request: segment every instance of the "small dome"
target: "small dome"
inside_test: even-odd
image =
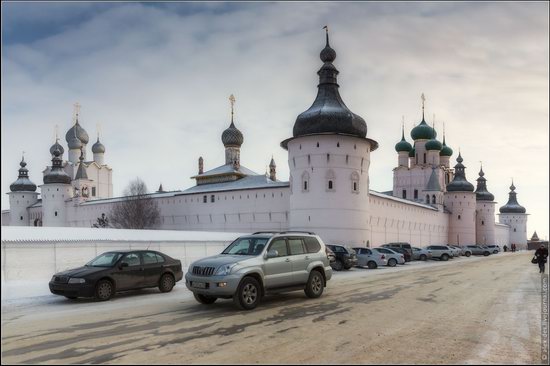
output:
[[[77,120],[75,124],[67,131],[66,135],[66,139],[67,143],[76,136],[82,143],[83,144],[87,144],[89,141],[89,137],[86,131],[82,128]]]
[[[69,184],[71,183],[71,178],[65,171],[62,166],[61,150],[57,149],[53,153],[54,157],[52,159],[52,166],[49,172],[43,176],[43,180],[44,184],[56,183]]]
[[[436,151],[442,150],[442,146],[441,142],[440,142],[434,138],[426,142],[425,147],[427,151],[434,150],[438,150]]]
[[[21,192],[19,191],[28,192],[28,191],[32,192],[36,191],[37,187],[28,177],[28,170],[26,167],[26,163],[23,158],[20,163],[20,167],[19,172],[18,179],[10,185],[10,191],[15,192]]]
[[[452,156],[453,152],[453,150],[449,147],[443,143],[442,148],[440,154],[440,156],[448,156],[448,157]]]
[[[437,135],[436,131],[425,122],[424,118],[423,118],[420,124],[415,127],[411,130],[411,138],[416,141],[417,140],[421,140],[423,139],[428,140],[432,139],[433,136],[434,140],[437,136]]]
[[[99,141],[99,137],[92,147],[92,153],[105,153],[105,148],[103,144]]]
[[[446,187],[448,192],[474,192],[474,187],[471,183],[467,181],[465,174],[465,166],[462,164],[463,160],[459,152],[459,156],[456,158],[457,163],[454,168],[455,168],[455,174],[454,178]]]
[[[413,149],[412,145],[403,138],[402,140],[395,145],[395,150],[398,152],[409,152]]]
[[[415,153],[416,153],[414,146],[409,152],[409,156],[410,158],[414,158],[415,157]]]
[[[61,154],[65,153],[64,152],[64,149],[62,145],[61,146],[57,140],[55,143],[55,144],[52,145],[50,149],[50,154],[53,155],[55,150],[57,149],[60,150]]]
[[[233,122],[231,122],[231,124],[222,134],[222,142],[226,147],[229,146],[236,146],[240,147],[243,144],[244,140],[243,135],[240,130],[238,130],[235,126]]]

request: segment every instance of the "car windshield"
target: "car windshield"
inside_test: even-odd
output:
[[[229,245],[221,254],[236,255],[244,255],[253,256],[260,255],[269,239],[270,238],[264,237],[242,237],[244,238],[239,238]]]
[[[112,252],[107,252],[109,253],[104,253],[94,259],[86,264],[86,266],[101,267],[113,267],[116,263],[122,256],[124,254],[120,253]]]

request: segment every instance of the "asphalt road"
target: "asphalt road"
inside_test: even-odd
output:
[[[117,295],[112,301],[99,303],[88,300],[70,301],[54,295],[20,304],[2,304],[2,364],[68,363],[199,364],[242,363],[466,363],[510,363],[515,364],[540,363],[541,278],[536,265],[530,264],[531,253],[504,253],[487,257],[463,257],[445,262],[417,262],[393,269],[366,270],[357,268],[345,273],[336,273],[320,299],[307,299],[302,291],[267,297],[255,311],[237,311],[230,300],[222,300],[208,306],[197,304],[181,283],[170,294],[162,294],[153,289]]]

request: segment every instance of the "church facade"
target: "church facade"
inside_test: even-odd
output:
[[[461,152],[457,156],[455,165],[451,167],[452,149],[446,144],[445,135],[439,142],[436,130],[425,121],[423,96],[422,119],[411,131],[412,144],[406,141],[404,128],[402,138],[396,145],[397,165],[393,170],[393,190],[384,193],[370,190],[369,169],[371,158],[376,159],[377,142],[367,134],[367,125],[364,119],[350,111],[340,96],[337,78],[339,72],[334,65],[336,53],[330,46],[327,32],[325,48],[320,53],[322,65],[319,71],[318,94],[311,107],[297,117],[291,137],[281,142],[281,147],[288,151],[289,182],[277,180],[275,160],[271,159],[269,173],[259,174],[241,164],[240,150],[244,142],[244,135],[236,126],[232,113],[229,127],[221,133],[225,156],[225,165],[205,171],[202,157],[198,158],[196,185],[184,190],[165,192],[161,188],[150,195],[158,204],[161,214],[159,229],[247,232],[266,230],[303,230],[316,232],[328,243],[373,247],[389,242],[407,242],[417,246],[437,244],[497,244],[501,245],[515,243],[520,248],[527,245],[527,212],[517,201],[516,188],[512,183],[508,203],[500,208],[499,223],[495,222],[496,201],[488,189],[482,168],[477,176],[477,188],[468,182]],[[63,159],[65,149],[57,140],[51,148],[52,164],[43,171],[43,183],[38,194],[36,185],[29,180],[25,160],[21,160],[18,179],[9,187],[10,209],[2,212],[2,225],[90,227],[104,213],[108,218],[111,208],[125,197],[113,197],[112,170],[105,162],[105,147],[98,138],[92,147],[93,160],[85,158],[89,136],[80,124],[77,109],[74,124],[65,135],[68,149],[68,160]],[[232,112],[234,99],[231,95]]]

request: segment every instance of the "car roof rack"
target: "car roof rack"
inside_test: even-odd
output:
[[[259,232],[254,232],[252,235],[268,233],[280,234],[295,233],[300,233],[304,234],[304,233],[312,235],[317,235],[313,232],[305,231],[257,231]]]

